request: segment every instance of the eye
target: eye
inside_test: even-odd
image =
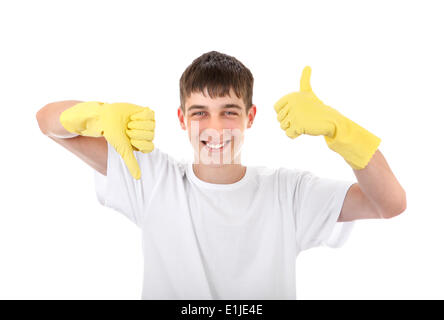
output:
[[[228,111],[224,113],[228,114],[226,115],[237,115],[237,113]]]
[[[203,115],[204,112],[196,112],[192,114],[192,116],[199,115]]]

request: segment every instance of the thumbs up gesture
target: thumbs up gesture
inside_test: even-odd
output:
[[[308,66],[304,68],[300,81],[300,91],[291,93],[284,96],[273,106],[277,114],[277,118],[281,125],[281,128],[286,132],[287,136],[293,139],[302,134],[315,135],[321,135],[333,137],[335,133],[335,124],[333,121],[335,117],[339,116],[339,113],[319,100],[312,90],[310,82],[311,68]]]
[[[285,132],[287,136],[293,139],[303,134],[313,135],[311,136],[323,135],[328,147],[332,150],[340,154],[352,168],[357,170],[365,168],[368,163],[380,144],[381,139],[377,137],[344,116],[336,110],[324,104],[314,93],[310,85],[311,68],[307,65],[303,70],[300,82],[300,91],[287,94],[277,101],[274,106],[280,126]]]
[[[64,111],[60,116],[60,122],[67,131],[85,136],[98,137],[103,136],[115,149],[120,154],[131,174],[136,179],[140,179],[141,173],[140,168],[134,155],[133,151],[140,151],[146,153],[151,152],[154,148],[152,141],[154,138],[154,130],[155,126],[154,111],[147,107],[142,107],[134,104],[126,103],[114,103],[110,104],[94,101],[89,102],[82,102]]]

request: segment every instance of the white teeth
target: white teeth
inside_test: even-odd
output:
[[[217,144],[215,145],[208,143],[207,142],[207,146],[209,146],[211,148],[218,149],[225,145],[225,143],[221,144]]]
[[[219,144],[212,144],[208,142],[207,141],[206,146],[213,149],[219,149],[223,147],[228,142],[226,142]]]

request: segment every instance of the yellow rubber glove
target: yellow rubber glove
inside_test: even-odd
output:
[[[134,104],[126,103],[115,103],[109,104],[95,101],[79,103],[61,113],[59,121],[67,131],[84,136],[97,137],[104,136],[107,141],[113,146],[123,159],[131,174],[136,179],[140,179],[141,174],[139,166],[135,157],[132,151],[140,151],[146,153],[150,152],[155,148],[153,143],[155,124],[154,111],[147,107],[142,107]]]
[[[319,135],[323,135],[328,146],[332,150],[340,154],[351,167],[357,170],[365,168],[380,144],[381,139],[347,118],[334,109],[326,105],[316,97],[312,90],[310,82],[311,68],[307,65],[303,71],[300,81],[300,91],[291,93],[284,96],[273,106],[277,114],[277,118],[288,137],[293,139],[302,134],[306,134],[315,136]]]

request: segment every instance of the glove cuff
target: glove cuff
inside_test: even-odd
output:
[[[59,120],[62,125],[67,131],[84,136],[99,137],[102,135],[102,132],[100,124],[100,110],[103,104],[102,102],[92,101],[90,102],[85,102],[79,103],[61,113]]]
[[[381,139],[347,118],[342,116],[335,121],[336,129],[333,137],[324,136],[326,143],[330,149],[340,154],[344,159],[353,169],[358,170],[365,168],[372,157],[380,145]]]

